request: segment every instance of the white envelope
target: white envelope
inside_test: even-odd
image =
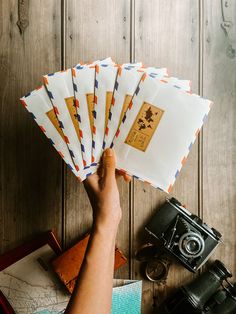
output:
[[[82,180],[84,179],[83,175],[76,170],[72,160],[66,143],[64,137],[64,135],[60,127],[59,122],[54,111],[52,104],[49,98],[46,90],[44,86],[41,87],[33,91],[25,96],[21,98],[21,102],[24,106],[32,115],[35,121],[50,141],[51,143],[63,159],[68,166],[77,177]]]
[[[117,74],[118,68],[122,67],[138,67],[142,66],[142,62],[136,63],[126,63],[120,66],[118,65],[109,65],[102,63],[96,66],[95,88],[94,109],[94,126],[93,130],[92,151],[92,159],[94,164],[97,164],[105,147],[104,142],[104,138],[106,126],[108,121],[109,113],[112,101],[113,92]]]
[[[93,129],[92,152],[92,159],[93,163],[97,164],[101,156],[103,149],[103,141],[105,132],[106,122],[110,108],[114,86],[117,74],[118,66],[109,65],[105,64],[101,64],[96,66],[95,90],[94,107],[94,125]]]
[[[110,109],[108,116],[108,120],[107,125],[105,130],[103,146],[105,149],[111,146],[113,139],[126,111],[135,91],[142,76],[145,71],[150,71],[150,73],[158,74],[161,77],[168,74],[167,73],[166,69],[146,68],[140,67],[138,63],[136,66],[125,66],[119,67],[115,84],[114,89],[113,96]]]
[[[167,77],[167,68],[156,68],[152,67],[144,68],[143,67],[139,68],[135,67],[131,68],[125,67],[122,69],[118,70],[118,73],[115,85],[112,102],[108,118],[108,123],[105,131],[104,142],[103,146],[106,148],[111,146],[113,139],[127,109],[136,89],[143,74],[144,73],[148,73],[151,77],[156,78],[162,78],[174,85],[189,92],[190,88],[190,81],[186,80],[180,80],[176,78],[172,77]]]
[[[174,86],[183,90],[187,91],[191,91],[191,81],[189,80],[184,80],[174,77],[170,77],[167,71],[167,68],[163,68],[147,67],[149,68],[144,68],[144,72],[148,74],[150,77],[164,80],[165,81],[172,84]]]
[[[187,92],[190,92],[191,90],[191,81],[189,80],[182,80],[181,78],[181,80],[175,77],[167,77],[165,76],[161,79],[165,82],[169,83],[175,87],[183,90]]]
[[[75,165],[75,167],[78,171],[84,169],[84,167],[88,166],[88,161],[83,159],[81,148],[80,138],[81,134],[80,133],[79,126],[76,109],[74,105],[74,93],[72,80],[71,69],[66,70],[46,75],[43,77],[46,88],[47,88],[48,94],[53,104],[55,112],[61,124],[62,129],[71,155]]]
[[[210,109],[211,101],[199,97],[199,96],[180,90],[177,85],[175,88],[171,83],[166,83],[165,80],[154,78],[144,74],[136,91],[130,106],[129,107],[114,140],[114,147],[117,159],[117,168],[148,182],[155,187],[156,187],[169,193],[181,168],[184,163],[200,129]]]
[[[87,155],[83,158],[87,159],[89,166],[92,162],[92,134],[94,115],[93,117],[94,105],[94,94],[95,72],[95,65],[100,63],[107,64],[114,64],[110,57],[106,59],[94,61],[93,63],[83,65],[79,64],[72,68],[73,85],[74,89],[75,97],[75,101],[78,115],[79,123],[80,130],[82,134],[81,139],[82,151],[83,155]]]

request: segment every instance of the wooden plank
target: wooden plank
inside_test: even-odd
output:
[[[204,10],[204,48],[203,59],[204,63],[203,76],[203,93],[204,97],[212,99],[214,103],[207,123],[203,131],[203,216],[206,221],[220,231],[223,235],[223,243],[215,252],[211,259],[217,258],[222,260],[232,272],[235,277],[236,271],[236,213],[235,209],[236,203],[236,134],[235,130],[236,120],[236,108],[235,104],[236,86],[236,81],[235,77],[236,69],[236,3],[233,1],[222,1],[222,7],[220,1],[215,2],[209,1],[205,1]]]
[[[118,63],[130,61],[130,1],[113,1],[104,0],[96,2],[89,0],[75,1],[68,1],[66,8],[66,35],[65,39],[66,49],[66,67],[69,67],[81,61],[95,60],[111,56]],[[82,184],[78,184],[74,177],[70,172],[66,172],[65,177],[65,245],[69,246],[76,241],[83,234],[88,231],[91,226],[92,220],[92,210]],[[123,214],[118,233],[117,242],[118,247],[123,250],[127,257],[129,254],[129,185],[121,181],[119,184],[121,203]],[[127,278],[129,274],[129,266],[128,264],[117,271],[116,277]]]
[[[170,75],[182,78],[193,80],[193,91],[198,92],[199,43],[199,12],[198,1],[153,1],[146,2],[137,0],[135,6],[135,57],[136,61],[143,61],[146,66],[168,67]],[[146,223],[150,220],[152,215],[163,202],[167,195],[152,188],[136,180],[134,186],[134,197],[132,223],[133,251],[137,249],[142,243],[147,241],[147,236],[143,230]],[[188,206],[192,212],[198,213],[198,143],[195,143],[189,156],[186,164],[178,177],[171,194]],[[181,266],[177,265],[171,266],[166,286],[162,286],[154,285],[146,280],[143,283],[143,313],[150,313],[153,308],[153,301],[152,297],[154,296],[156,305],[160,304],[169,291],[183,283],[193,276]],[[140,264],[133,259],[132,268],[133,278],[144,278],[139,274]]]
[[[41,78],[42,74],[60,69],[60,8],[57,0],[29,2],[29,24],[21,35],[17,25],[18,17],[18,0],[2,1],[0,8],[0,77],[1,83],[0,87],[1,109],[1,161],[0,166],[1,180],[0,235],[0,249],[1,253],[18,245],[28,238],[40,232],[53,228],[61,235],[61,158],[51,146],[36,124],[19,102],[20,97],[41,84]],[[22,19],[25,13],[27,18],[27,9],[23,8]]]

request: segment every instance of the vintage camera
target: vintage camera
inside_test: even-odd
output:
[[[159,311],[169,314],[190,314],[188,313],[197,314],[197,313],[204,314],[236,314],[236,284],[232,284],[228,280],[228,278],[233,276],[221,261],[216,260],[207,271],[203,273],[196,279],[192,282],[180,288],[174,295],[170,297],[160,306]]]
[[[182,206],[180,202],[174,198],[167,199],[163,206],[159,210],[148,225],[145,228],[149,233],[162,242],[166,250],[176,257],[188,270],[195,272],[205,263],[219,243],[221,238],[221,234],[213,228],[209,228],[200,218],[192,214]]]

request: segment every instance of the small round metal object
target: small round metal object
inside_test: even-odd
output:
[[[182,254],[186,257],[194,257],[194,258],[199,256],[203,253],[205,246],[205,244],[203,238],[197,233],[191,232],[187,232],[180,237],[179,244],[179,249]]]
[[[166,280],[169,268],[169,262],[163,259],[154,259],[148,262],[147,263],[145,272],[148,279],[153,282],[163,282]]]

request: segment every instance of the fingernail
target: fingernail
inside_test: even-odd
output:
[[[113,156],[113,150],[109,148],[104,151],[104,155],[105,157],[109,157]]]

